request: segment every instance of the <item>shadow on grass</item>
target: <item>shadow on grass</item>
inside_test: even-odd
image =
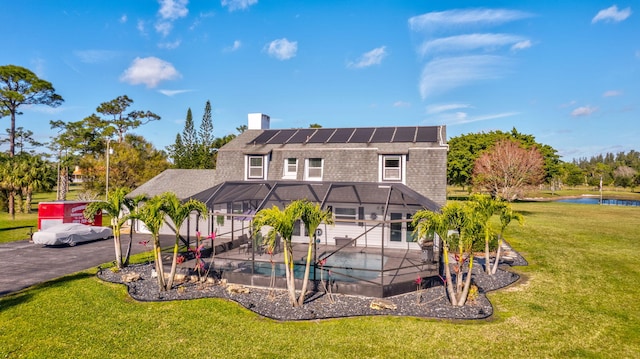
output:
[[[7,231],[19,229],[26,229],[33,228],[36,226],[30,225],[24,225],[20,226],[8,227],[0,228],[0,232],[5,231]]]
[[[30,287],[22,289],[16,292],[4,291],[0,291],[0,312],[5,310],[11,307],[25,303],[33,296],[33,292],[53,288],[55,288],[66,285],[66,283],[87,278],[94,277],[93,269],[91,272],[87,271],[80,272],[62,277],[42,283],[34,285]]]
[[[6,297],[1,297],[10,293],[11,292],[4,291],[0,293],[0,312],[1,312],[15,306],[17,306],[27,302],[32,298],[32,294],[24,291],[13,294]]]

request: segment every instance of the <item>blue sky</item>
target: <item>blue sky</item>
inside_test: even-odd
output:
[[[26,67],[53,84],[66,101],[56,109],[39,106],[24,109],[16,124],[34,132],[36,139],[47,142],[54,133],[49,126],[49,120],[78,121],[93,113],[99,104],[126,94],[135,101],[130,110],[151,110],[163,118],[135,130],[161,149],[174,142],[176,134],[182,131],[187,108],[191,108],[198,127],[207,99],[212,102],[215,137],[237,132],[234,128],[247,123],[247,113],[262,112],[271,116],[271,128],[308,127],[312,122],[327,127],[447,125],[448,137],[484,131],[517,129],[556,149],[565,161],[610,152],[640,150],[640,18],[638,1],[356,1],[179,0],[93,1],[0,0],[0,27],[3,37],[0,65],[12,64]],[[8,118],[1,118],[4,128],[9,128]]]

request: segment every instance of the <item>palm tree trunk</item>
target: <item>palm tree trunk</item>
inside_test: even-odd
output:
[[[489,247],[489,243],[490,235],[487,228],[486,230],[485,228],[485,271],[487,274],[491,274],[491,269]]]
[[[456,295],[451,277],[451,272],[449,264],[449,254],[447,246],[443,246],[443,252],[445,269],[446,285],[447,290],[452,305],[456,305],[457,302]]]
[[[154,249],[155,263],[156,271],[158,278],[158,283],[160,291],[164,291],[166,290],[164,274],[164,269],[162,261],[161,249],[159,239],[156,235],[154,238]]]
[[[287,287],[288,290],[290,303],[295,307],[297,304],[295,292],[295,281],[293,269],[293,259],[290,253],[292,249],[289,244],[285,240],[284,249],[285,271]]]
[[[169,290],[172,288],[173,283],[176,270],[177,266],[177,261],[179,245],[179,234],[177,234],[173,250],[173,256],[172,260],[171,269],[168,280],[166,289]]]
[[[495,263],[493,265],[491,272],[492,275],[496,273],[497,271],[501,253],[502,244],[503,242],[502,235],[500,235],[499,238],[498,246],[495,259]]]
[[[11,219],[14,220],[15,220],[15,199],[16,191],[12,190],[11,190],[9,191],[8,192],[8,206],[9,214],[11,215]]]
[[[473,253],[471,253],[469,258],[469,262],[467,276],[465,281],[464,288],[459,298],[458,299],[458,306],[462,306],[465,304],[468,294],[470,286],[472,274],[473,262],[474,256],[473,258]]]
[[[304,304],[309,277],[310,271],[310,267],[312,251],[313,242],[313,238],[311,235],[310,237],[307,254],[305,270],[303,278],[302,291],[299,297],[298,301],[298,305],[301,306]]]

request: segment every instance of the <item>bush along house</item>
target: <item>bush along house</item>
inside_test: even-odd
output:
[[[194,198],[203,201],[210,210],[208,218],[194,219],[187,224],[186,233],[217,233],[214,242],[217,266],[231,282],[267,286],[273,272],[278,277],[283,275],[282,253],[266,253],[258,238],[267,232],[251,233],[251,219],[257,211],[276,205],[282,209],[293,200],[306,199],[333,213],[335,225],[321,225],[315,234],[313,245],[313,262],[317,266],[310,279],[317,283],[321,279],[331,284],[336,292],[383,297],[416,290],[416,278],[436,279],[439,273],[439,247],[437,238],[414,238],[411,217],[419,209],[437,211],[446,203],[446,170],[447,160],[446,127],[439,126],[271,129],[269,116],[259,113],[248,114],[248,129],[218,150],[217,169],[199,173],[207,177],[207,181],[192,179],[175,180],[182,175],[191,176],[176,170],[169,176],[164,172],[165,181],[156,178],[154,188],[144,185],[133,193],[166,192],[172,186],[180,186],[183,199]],[[303,271],[309,240],[303,224],[297,222],[292,239],[296,263]],[[195,183],[193,194],[183,188]],[[271,261],[279,262],[271,267]]]

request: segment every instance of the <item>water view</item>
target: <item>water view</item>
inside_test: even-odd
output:
[[[601,204],[606,205],[631,206],[640,206],[640,200],[611,199],[603,198]],[[583,204],[600,204],[600,198],[596,197],[583,197],[579,198],[574,198],[562,199],[556,201],[558,202],[576,203]]]

